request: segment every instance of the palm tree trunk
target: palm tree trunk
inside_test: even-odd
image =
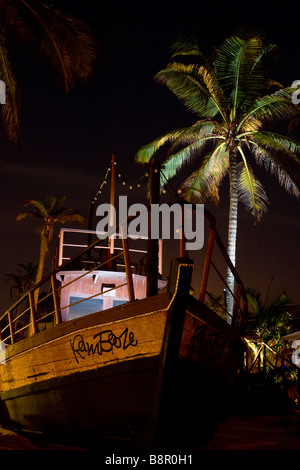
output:
[[[237,184],[238,186],[237,173],[237,158],[236,151],[234,150],[230,152],[229,162],[230,170],[229,174],[230,184],[230,202],[229,215],[228,238],[228,245],[227,250],[230,260],[235,267],[236,257],[237,224],[238,206],[238,191]],[[234,299],[231,293],[234,293],[235,282],[234,277],[229,267],[227,270],[227,278],[226,280],[228,289],[227,290],[226,303],[227,301],[227,322],[231,324],[231,320],[233,311]]]
[[[48,237],[43,234],[41,236],[40,250],[39,261],[36,278],[36,284],[37,284],[41,281],[43,274],[44,269],[45,261],[48,251]],[[35,304],[37,304],[39,296],[39,289],[35,289],[34,294],[34,300]]]

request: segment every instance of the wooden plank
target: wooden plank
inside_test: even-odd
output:
[[[137,302],[127,303],[117,307],[85,316],[74,320],[67,321],[39,333],[14,344],[5,349],[5,353],[7,359],[23,352],[31,348],[39,346],[47,342],[52,341],[63,336],[74,332],[79,329],[87,328],[111,322],[117,322],[123,319],[129,318],[165,309],[168,305],[170,301],[168,292],[160,295],[152,297],[149,299],[142,299]]]
[[[4,391],[55,377],[64,376],[97,368],[138,357],[150,357],[160,354],[166,318],[166,310],[152,313],[132,318],[81,329],[33,348],[8,359],[0,367],[1,390]]]

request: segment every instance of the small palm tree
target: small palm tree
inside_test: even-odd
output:
[[[252,156],[256,164],[263,166],[272,173],[286,190],[299,197],[300,193],[296,183],[300,175],[300,163],[297,155],[300,150],[300,144],[277,130],[299,114],[299,107],[293,104],[291,96],[295,90],[291,88],[279,88],[278,84],[268,78],[268,65],[276,48],[273,44],[265,46],[260,38],[256,36],[245,40],[234,36],[225,40],[218,51],[214,60],[210,62],[203,56],[196,42],[180,41],[175,44],[173,55],[174,61],[156,75],[156,79],[167,86],[197,118],[196,122],[190,126],[169,132],[143,147],[137,152],[136,160],[141,163],[148,162],[167,142],[169,146],[163,166],[164,177],[169,180],[185,165],[189,165],[192,159],[197,159],[198,169],[189,176],[180,188],[181,196],[190,202],[203,203],[208,197],[214,202],[219,202],[219,188],[225,176],[229,175],[230,193],[230,201],[228,235],[228,254],[234,266],[236,261],[236,251],[238,200],[242,201],[258,221],[267,207],[268,200],[263,186],[255,175],[249,160]],[[228,268],[227,283],[230,292],[234,292],[234,277]],[[232,312],[233,299],[229,291],[227,296],[229,316]]]
[[[50,196],[45,199],[45,202],[34,200],[27,200],[24,205],[25,207],[29,206],[33,206],[34,210],[29,210],[18,214],[16,220],[19,221],[27,217],[33,217],[41,220],[43,222],[36,228],[36,232],[41,236],[40,247],[39,260],[36,278],[36,284],[39,283],[42,277],[46,258],[49,252],[49,247],[53,237],[54,224],[57,223],[61,224],[72,223],[86,224],[86,218],[73,209],[64,207],[66,196]],[[38,299],[38,289],[35,292],[35,303]]]
[[[261,295],[256,289],[247,289],[247,297],[250,305],[251,305],[254,318],[254,324],[252,327],[260,339],[266,343],[271,343],[275,349],[277,345],[281,345],[283,336],[288,333],[291,326],[292,317],[288,312],[288,306],[291,302],[287,294],[283,292],[276,296],[276,298],[270,301],[267,297],[264,301]]]
[[[17,299],[20,299],[23,294],[34,285],[36,277],[37,271],[37,267],[32,261],[28,261],[27,265],[21,263],[17,264],[18,268],[16,273],[10,273],[6,274],[7,282],[12,282],[14,283],[11,288],[12,289],[16,290],[17,294]]]
[[[50,5],[36,0],[0,0],[0,79],[6,84],[6,103],[2,108],[2,118],[9,139],[14,143],[18,143],[20,139],[20,90],[11,65],[8,43],[11,37],[35,51],[39,51],[45,58],[55,72],[58,77],[62,79],[65,90],[69,91],[73,85],[75,79],[87,79],[91,74],[93,65],[96,55],[96,42],[87,24],[66,14]]]
[[[248,333],[246,335],[253,344],[258,343],[263,353],[263,368],[266,369],[267,361],[275,367],[278,359],[284,359],[286,349],[285,340],[283,340],[283,336],[289,333],[292,328],[292,317],[288,311],[288,306],[291,302],[287,294],[282,292],[271,300],[267,296],[263,300],[261,293],[254,289],[247,289],[247,295],[248,301],[252,309],[252,313],[250,321],[248,325]]]

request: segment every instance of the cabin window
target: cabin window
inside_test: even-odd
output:
[[[116,285],[115,284],[103,283],[102,284],[101,290],[103,293],[103,295],[114,296],[115,296],[115,289]]]
[[[73,319],[77,318],[93,313],[103,310],[103,299],[86,299],[86,300],[79,303],[75,303],[83,299],[83,297],[75,296],[70,296],[69,319]],[[71,304],[76,304],[74,305]]]
[[[115,300],[114,298],[113,303],[113,307],[115,307],[121,305],[128,302],[126,301],[128,300],[121,300],[123,299]]]

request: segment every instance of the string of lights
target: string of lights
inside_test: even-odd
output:
[[[143,180],[149,178],[149,171],[145,171],[135,184],[128,182],[127,178],[124,175],[119,168],[119,164],[118,169],[117,176],[122,182],[122,186],[127,186],[131,191],[135,187],[140,188]],[[99,187],[95,195],[91,201],[93,205],[97,200],[99,195],[102,194],[103,187],[108,183],[108,178],[110,174],[112,166],[112,161],[111,161],[106,171],[104,178]],[[176,191],[172,186],[169,181],[164,174],[161,169],[161,174],[165,181],[165,183],[163,186],[162,193],[166,195],[167,188],[171,194],[176,197],[180,194],[180,190]],[[114,161],[114,165],[117,165],[117,161]]]

